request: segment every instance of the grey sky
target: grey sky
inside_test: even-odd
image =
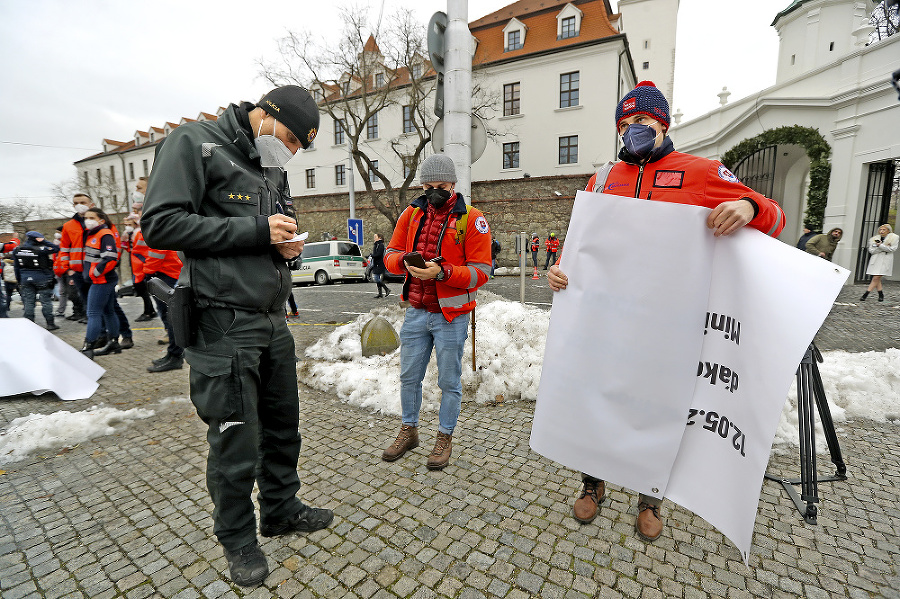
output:
[[[99,151],[102,138],[128,141],[135,131],[212,111],[233,101],[258,99],[269,87],[258,75],[257,59],[275,56],[275,40],[288,30],[309,29],[325,37],[340,27],[340,11],[347,3],[276,0],[258,4],[225,0],[80,0],[32,0],[28,2],[0,1],[0,56],[2,60],[0,139],[0,199],[7,200],[18,196],[40,200],[50,197],[50,185],[74,177],[73,162]],[[689,120],[718,106],[717,92],[726,84],[736,100],[774,83],[778,38],[771,21],[791,0],[760,0],[744,3],[707,0],[681,0],[679,13],[674,110],[680,109]],[[403,5],[412,8],[424,25],[433,12],[446,9],[446,0],[384,0],[385,16]],[[473,20],[511,3],[507,0],[469,0],[469,19]],[[369,6],[371,20],[377,20],[382,0],[357,0],[358,5]]]

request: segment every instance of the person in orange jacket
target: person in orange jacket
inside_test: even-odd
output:
[[[461,194],[455,192],[456,175],[453,160],[443,154],[434,154],[422,161],[419,175],[424,191],[400,216],[384,256],[385,267],[394,274],[407,274],[400,297],[409,303],[400,333],[400,351],[402,424],[396,440],[382,454],[384,461],[394,461],[419,445],[418,420],[422,399],[422,382],[434,348],[436,355],[441,398],[436,443],[427,461],[427,467],[435,471],[448,465],[452,450],[452,437],[461,409],[462,389],[461,380],[463,351],[468,332],[469,314],[475,309],[477,288],[487,282],[491,268],[491,236],[487,221],[479,210],[466,204]],[[415,252],[423,262],[416,266]]]
[[[17,233],[2,234],[9,237],[7,241],[0,242],[0,275],[2,275],[3,267],[2,257],[13,250],[20,245],[20,240]],[[0,277],[0,318],[8,318],[9,296],[7,291],[5,291],[6,285],[4,281]]]
[[[784,227],[784,212],[777,203],[745,186],[720,162],[677,152],[670,138],[666,134],[670,123],[669,106],[665,98],[652,82],[642,81],[620,101],[616,108],[615,125],[623,142],[618,161],[610,168],[602,169],[589,180],[586,190],[643,199],[703,206],[711,208],[706,224],[715,236],[730,235],[745,225],[776,237]],[[599,503],[605,499],[605,482],[582,472],[583,488],[572,509],[575,520],[586,523],[595,519]],[[663,526],[659,511],[662,499],[641,494],[635,526],[637,533],[646,540],[653,541],[661,535]],[[548,273],[548,284],[556,293],[567,288],[568,278],[555,263]]]
[[[152,278],[158,278],[170,286],[174,287],[180,275],[183,264],[176,251],[172,250],[159,250],[150,248],[148,252],[147,260],[143,265],[143,275],[148,281]],[[179,346],[175,342],[175,334],[168,316],[168,307],[166,303],[157,299],[157,306],[160,318],[167,332],[169,341],[166,354],[161,358],[154,360],[151,366],[147,367],[147,372],[162,372],[183,368],[183,362],[184,348]]]
[[[555,233],[550,233],[545,243],[546,250],[547,252],[544,270],[547,270],[551,264],[555,264],[560,243]]]
[[[98,355],[106,355],[110,353],[121,353],[122,349],[118,340],[120,330],[118,317],[115,310],[117,275],[116,267],[119,259],[119,251],[116,236],[111,228],[111,219],[99,208],[90,208],[84,214],[85,236],[83,277],[90,280],[87,297],[87,328],[82,353],[92,359]],[[101,347],[98,340],[105,326],[107,336],[107,343]]]
[[[148,257],[149,249],[144,239],[140,225],[140,215],[134,212],[123,219],[124,231],[121,237],[122,247],[129,252],[133,281],[134,294],[143,300],[144,306],[142,314],[135,318],[136,322],[144,322],[156,318],[157,314],[149,294],[145,280],[144,265]]]
[[[87,322],[85,308],[87,288],[82,276],[84,255],[84,237],[85,231],[83,214],[93,205],[93,200],[87,194],[79,193],[73,196],[73,204],[75,213],[72,218],[64,223],[61,231],[59,259],[54,266],[55,274],[62,277],[65,285],[65,291],[73,306],[73,314],[66,319]]]

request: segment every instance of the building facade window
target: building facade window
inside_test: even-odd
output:
[[[560,39],[565,39],[577,36],[576,24],[576,20],[574,16],[570,16],[562,19],[561,24],[561,30]]]
[[[334,145],[341,145],[345,143],[344,130],[342,121],[338,119],[334,119]]]
[[[97,183],[98,185],[102,183],[102,176],[101,169],[97,167],[96,172],[96,177]]]
[[[378,138],[378,114],[376,113],[371,116],[367,122],[366,126],[367,130],[367,139],[374,139]]]
[[[88,171],[84,171],[83,174],[83,181],[86,188],[90,186],[89,177]]]
[[[403,123],[402,129],[403,133],[411,133],[415,131],[415,128],[413,118],[412,107],[408,105],[402,107]]]
[[[643,48],[646,50],[650,49],[650,40],[648,39],[643,41]]]
[[[576,164],[578,161],[578,135],[574,136],[565,136],[559,138],[559,164]]]
[[[149,170],[148,161],[149,160],[145,159],[142,161],[143,171],[143,176],[147,177],[148,175],[149,177]]]
[[[507,32],[507,42],[506,47],[504,51],[511,51],[523,48],[522,47],[521,36],[521,32],[517,30]]]
[[[306,169],[306,188],[315,188],[315,168]]]
[[[519,168],[519,142],[503,143],[503,169],[508,169]]]
[[[110,168],[110,181],[114,182],[115,180],[115,171],[114,166],[111,165]]]
[[[134,164],[131,162],[128,163],[129,173],[129,177],[132,181],[133,180],[135,179],[134,172]]]
[[[579,105],[579,71],[566,73],[560,76],[560,108],[570,107]]]
[[[520,114],[520,85],[519,81],[514,83],[504,85],[504,99],[503,116],[509,116]]]
[[[376,172],[379,168],[379,160],[373,160],[371,165],[369,169],[369,181],[373,183],[377,182],[379,180]]]
[[[342,186],[346,185],[346,165],[340,164],[335,166],[335,186]]]
[[[412,67],[412,72],[413,78],[419,79],[422,75],[422,65],[420,64],[414,64]]]
[[[378,89],[379,88],[383,87],[385,82],[383,73],[376,73],[375,76],[375,85]]]
[[[649,63],[650,62],[646,61],[642,63],[642,69],[644,70],[648,70],[649,68]]]

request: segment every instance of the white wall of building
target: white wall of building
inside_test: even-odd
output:
[[[671,135],[677,150],[717,159],[741,141],[752,138],[769,129],[796,125],[817,129],[831,147],[831,174],[823,230],[841,226],[845,236],[835,252],[834,261],[851,270],[855,269],[860,243],[860,228],[870,164],[900,158],[900,102],[890,82],[890,73],[897,68],[900,55],[900,34],[869,46],[851,46],[841,55],[798,76],[788,78],[754,95],[726,105],[704,116],[672,128]],[[793,244],[800,235],[808,185],[806,180],[809,164],[791,148],[779,148],[779,157],[792,168],[777,173],[776,198],[784,206],[788,219],[781,240]],[[802,6],[807,11],[818,8],[820,22],[815,30],[822,31],[842,24],[847,34],[856,26],[854,21],[842,21],[847,12],[836,9],[833,2],[822,0]],[[802,40],[790,39],[791,35],[802,36],[810,29],[795,26],[800,19],[794,17],[781,32],[783,50],[791,52]],[[821,22],[828,16],[833,22]],[[784,58],[779,55],[779,69]]]
[[[675,49],[676,28],[679,0],[618,0],[618,11],[622,14],[620,28],[627,33],[637,80],[652,80],[672,105],[674,85]]]

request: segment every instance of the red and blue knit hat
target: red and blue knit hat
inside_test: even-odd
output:
[[[670,114],[668,102],[652,81],[640,81],[633,90],[624,96],[617,106],[615,115],[617,128],[622,120],[636,114],[644,114],[662,123],[668,128],[670,124]]]

